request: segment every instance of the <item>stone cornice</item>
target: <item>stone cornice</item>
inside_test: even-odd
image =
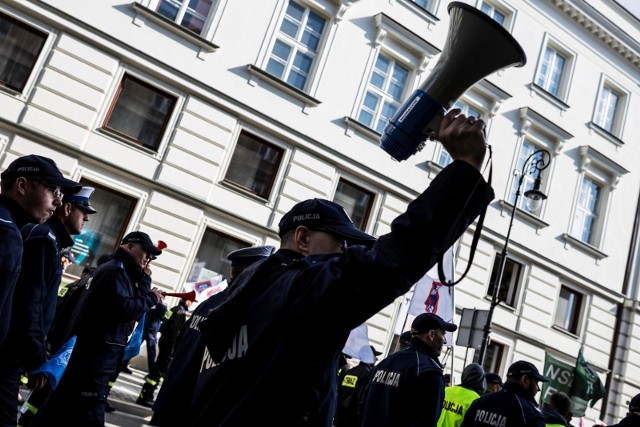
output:
[[[613,23],[598,11],[585,2],[572,0],[548,0],[550,4],[556,7],[583,28],[597,38],[605,45],[625,59],[640,70],[640,43]]]

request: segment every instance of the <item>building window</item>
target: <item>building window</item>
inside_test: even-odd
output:
[[[578,332],[581,315],[583,295],[570,289],[563,285],[561,288],[556,309],[554,320],[554,325],[559,327],[573,334],[577,334]]]
[[[605,81],[601,86],[596,104],[593,121],[595,125],[618,137],[622,135],[622,130],[625,112],[627,105],[627,96],[626,92],[610,83]]]
[[[284,81],[298,89],[304,91],[313,66],[318,54],[327,20],[313,11],[293,1],[289,1],[285,16],[276,37],[266,68],[268,73]]]
[[[571,235],[581,241],[593,245],[595,242],[601,199],[602,187],[593,180],[586,176],[584,176],[581,183],[579,191],[578,199],[574,215],[572,231]]]
[[[506,346],[498,342],[490,341],[486,351],[485,358],[483,364],[483,368],[486,372],[490,372],[497,373],[501,372],[503,361],[507,353],[507,349]],[[479,352],[476,352],[475,355],[477,363],[477,357],[479,356]]]
[[[340,178],[334,198],[334,201],[343,207],[354,223],[360,230],[366,230],[368,220],[371,212],[374,199],[373,193]]]
[[[491,4],[483,0],[481,7],[481,11],[485,13],[502,26],[505,26],[507,16]]]
[[[548,45],[545,50],[542,60],[540,64],[535,83],[538,86],[557,98],[564,98],[564,93],[567,79],[568,59],[567,55],[555,48]]]
[[[468,116],[466,117],[473,116],[479,119],[482,115],[479,111],[475,109],[466,102],[458,99],[452,108],[457,108],[461,109],[461,114]],[[440,145],[440,152],[437,160],[437,164],[442,167],[445,167],[453,161],[449,153]]]
[[[211,11],[214,10],[216,2],[213,0],[158,0],[156,10],[159,14],[187,29],[197,34],[202,34]]]
[[[195,283],[209,281],[213,287],[229,277],[231,264],[227,259],[227,255],[233,251],[245,247],[252,246],[248,243],[211,229],[206,229],[199,247],[188,277],[186,281]],[[195,290],[200,292],[203,288]]]
[[[22,92],[32,72],[44,45],[47,35],[7,15],[0,13],[0,85],[4,86],[15,91]]]
[[[147,148],[157,151],[176,103],[177,98],[130,75],[125,75],[122,80],[118,89],[113,103],[104,124],[104,128],[112,131],[128,139]]]
[[[430,0],[412,0],[414,3],[426,10],[430,11],[432,6],[432,1]]]
[[[523,265],[509,258],[507,258],[504,268],[503,276],[500,285],[498,297],[498,301],[514,308],[516,307],[518,289],[520,285]],[[487,296],[491,298],[493,294],[499,268],[501,256],[500,254],[496,254],[491,275]]]
[[[240,135],[225,177],[224,181],[256,195],[267,200],[271,193],[275,179],[281,163],[284,151],[249,133],[242,131]]]
[[[111,254],[120,244],[128,225],[137,200],[106,187],[84,180],[80,182],[85,186],[90,186],[96,189],[91,196],[91,204],[98,212],[91,215],[90,220],[84,227],[81,234],[73,236],[74,244],[71,249],[76,259],[75,263],[67,268],[66,273],[72,275],[79,276],[85,267],[95,267],[97,259],[104,254]]]
[[[368,88],[362,104],[358,118],[359,122],[381,133],[386,125],[401,105],[404,97],[408,78],[410,73],[408,69],[402,66],[386,55],[380,53],[378,57],[370,79]]]

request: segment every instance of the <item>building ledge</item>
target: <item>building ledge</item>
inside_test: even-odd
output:
[[[583,242],[565,233],[561,235],[565,242],[578,249],[590,255],[599,260],[603,259],[608,257],[608,255],[602,252],[593,246],[589,244]]]
[[[321,104],[321,101],[313,97],[293,86],[270,74],[255,65],[249,64],[246,66],[251,75],[285,92],[291,96],[303,102],[306,106],[315,107]]]
[[[516,207],[515,216],[533,225],[537,229],[547,228],[550,224],[544,221],[538,217],[527,212],[519,208]],[[508,209],[509,215],[513,210],[513,204],[505,200],[499,200],[499,204],[503,211]]]

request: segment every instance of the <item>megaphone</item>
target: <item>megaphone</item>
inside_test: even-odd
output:
[[[197,295],[195,290],[193,290],[189,292],[180,293],[162,292],[160,293],[164,296],[172,296],[181,298],[186,300],[193,301],[191,302],[196,301]]]
[[[506,29],[480,10],[461,2],[453,2],[448,5],[450,24],[444,48],[433,70],[426,80],[404,103],[384,128],[380,143],[381,148],[398,161],[405,160],[423,148],[426,140],[438,138],[438,132],[443,115],[469,87],[486,76],[500,69],[511,66],[522,67],[526,62],[526,56],[521,46]]]

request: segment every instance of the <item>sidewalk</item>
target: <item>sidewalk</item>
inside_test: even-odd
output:
[[[116,408],[116,412],[106,413],[105,427],[143,427],[147,426],[152,414],[151,409],[136,404],[135,402],[141,390],[146,372],[135,368],[136,367],[130,367],[133,374],[121,373],[111,391],[108,399],[112,406]]]

